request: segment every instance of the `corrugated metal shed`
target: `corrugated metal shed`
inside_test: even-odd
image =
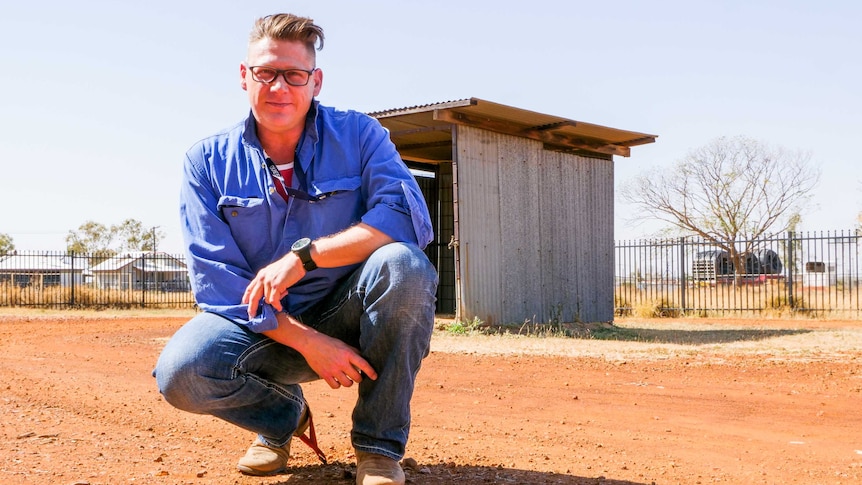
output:
[[[477,318],[489,323],[511,323],[561,321],[599,322],[613,320],[613,155],[630,156],[630,147],[654,142],[657,136],[571,120],[473,98],[370,113],[387,128],[403,159],[412,166],[434,174],[433,180],[420,181],[434,215],[437,240],[426,252],[439,269],[441,285],[438,294],[438,311],[465,320]],[[447,303],[448,294],[454,294],[454,301]]]

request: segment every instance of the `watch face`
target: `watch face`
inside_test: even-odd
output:
[[[310,245],[311,241],[310,238],[303,238],[298,240],[294,243],[293,244],[291,248],[293,251],[297,251],[301,249],[306,246]]]

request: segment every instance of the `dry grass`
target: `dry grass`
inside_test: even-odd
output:
[[[186,308],[184,309],[168,308],[161,309],[143,308],[120,309],[107,307],[89,308],[69,308],[65,309],[17,307],[0,306],[0,317],[36,318],[61,318],[65,319],[86,318],[132,318],[165,317],[192,318],[198,310]]]
[[[805,316],[812,318],[845,318],[862,316],[862,291],[857,287],[834,286],[826,288],[795,286],[792,299],[788,299],[788,289],[784,281],[769,281],[756,285],[742,285],[694,286],[685,288],[684,300],[679,287],[649,287],[638,289],[631,285],[623,285],[616,288],[615,303],[618,316],[648,318],[680,316],[680,308],[684,306],[688,315],[711,317],[724,314],[733,314],[737,316],[775,317]]]
[[[83,308],[88,307],[107,307],[123,309],[129,309],[142,305],[180,308],[193,306],[189,302],[193,302],[194,298],[191,292],[172,292],[131,290],[102,289],[84,285],[76,286],[73,293],[72,287],[60,286],[41,287],[37,286],[22,287],[4,282],[0,287],[0,308],[7,307],[66,307],[71,306]]]

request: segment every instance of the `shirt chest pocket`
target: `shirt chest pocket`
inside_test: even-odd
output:
[[[316,236],[326,236],[342,230],[358,222],[365,210],[360,191],[361,180],[359,176],[319,181],[314,181],[311,185],[316,200],[305,204],[309,222],[311,226],[310,233]]]
[[[270,229],[270,208],[262,198],[248,198],[233,196],[223,196],[219,199],[218,207],[223,219],[229,227],[234,240],[248,261],[254,266],[253,260],[259,257],[267,258],[271,256]]]

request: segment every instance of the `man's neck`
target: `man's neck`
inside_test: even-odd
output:
[[[280,133],[276,133],[263,130],[258,126],[258,137],[262,147],[268,156],[277,164],[282,164],[289,163],[294,161],[295,151],[302,133],[302,129]]]

